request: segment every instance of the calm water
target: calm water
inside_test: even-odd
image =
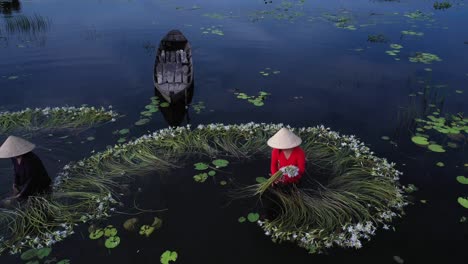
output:
[[[256,225],[237,223],[237,218],[251,211],[252,204],[228,203],[224,189],[216,183],[195,184],[190,167],[162,177],[155,175],[139,178],[131,186],[140,204],[144,208],[169,208],[161,216],[164,220],[163,228],[147,239],[121,231],[122,245],[110,252],[97,242],[87,239],[86,227],[79,228],[77,234],[54,248],[53,256],[71,259],[72,263],[132,263],[158,263],[160,254],[168,248],[179,252],[178,263],[344,263],[395,263],[392,256],[399,256],[409,263],[466,263],[466,248],[468,244],[468,228],[458,220],[468,212],[456,202],[457,197],[468,195],[468,189],[455,181],[457,175],[468,175],[463,164],[468,162],[465,149],[450,150],[443,154],[431,153],[410,143],[411,131],[397,115],[405,109],[421,111],[427,104],[420,93],[425,85],[448,85],[436,91],[444,98],[442,113],[468,112],[468,42],[468,9],[462,0],[452,1],[453,7],[447,10],[433,10],[433,1],[310,0],[266,3],[262,0],[188,0],[12,1],[0,1],[0,110],[17,110],[29,107],[76,105],[110,105],[125,116],[117,122],[74,135],[66,145],[53,134],[33,138],[41,146],[38,150],[52,176],[69,161],[80,159],[115,143],[119,139],[111,131],[128,127],[136,138],[146,132],[166,127],[175,120],[166,120],[160,112],[155,114],[150,125],[139,127],[132,126],[154,92],[152,74],[156,47],[168,30],[178,28],[185,34],[193,46],[195,73],[194,105],[202,101],[206,107],[198,114],[191,107],[188,114],[191,124],[208,123],[282,122],[295,126],[311,126],[323,124],[343,133],[356,135],[371,146],[375,152],[398,164],[398,169],[404,172],[402,184],[415,183],[421,190],[414,195],[414,205],[408,207],[407,216],[396,224],[396,231],[382,231],[361,250],[331,250],[328,255],[308,255],[306,251],[293,245],[272,243]],[[240,182],[268,172],[268,160],[231,166]],[[256,95],[260,90],[271,93],[261,108],[235,98],[234,90]],[[43,23],[34,30],[9,27],[7,20],[27,16]],[[9,161],[1,160],[0,165],[0,193],[8,192],[11,184]],[[417,51],[435,54],[443,60],[427,65],[408,61]],[[339,28],[326,18],[326,14],[345,16],[356,30]],[[429,19],[417,20],[403,15],[417,10],[433,14]],[[368,35],[385,35],[386,43],[368,43]],[[403,46],[396,57],[386,53],[392,43]],[[117,215],[109,220],[119,227],[128,216]],[[22,263],[16,257],[0,257],[2,263]],[[408,36],[400,33],[405,30],[423,32],[424,36]],[[202,33],[211,26],[222,31],[223,35]],[[281,72],[263,77],[259,72],[266,68]],[[441,160],[447,165],[441,169],[434,164]],[[396,144],[382,140],[381,136],[389,136]],[[153,214],[145,214],[139,220],[151,219]],[[88,136],[96,137],[95,141],[85,141]]]

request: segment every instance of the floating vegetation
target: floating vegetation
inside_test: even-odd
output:
[[[458,197],[458,199],[457,200],[460,205],[467,209],[468,209],[468,198]]]
[[[284,173],[280,171],[264,182],[250,186],[242,190],[241,196],[251,197],[261,195],[267,192],[275,197],[280,207],[276,218],[257,220],[259,225],[274,242],[291,241],[313,253],[322,252],[327,248],[334,246],[356,248],[362,248],[362,240],[369,240],[380,225],[384,229],[389,229],[392,219],[403,215],[403,208],[407,203],[403,194],[403,190],[398,182],[400,172],[394,169],[394,164],[373,156],[372,152],[353,136],[342,136],[321,126],[317,131],[306,132],[302,134],[298,131],[304,143],[303,147],[308,159],[314,160],[314,165],[325,169],[328,176],[328,183],[324,186],[320,185],[319,190],[292,186],[291,191],[286,193],[278,189],[269,187]]]
[[[260,218],[260,215],[257,213],[250,213],[247,216],[247,220],[248,218],[249,222],[253,223],[257,222]]]
[[[208,172],[204,172],[197,174],[193,177],[196,182],[201,182],[201,183],[205,182],[209,175],[210,176],[214,176],[216,175],[216,171],[217,169],[226,167],[229,163],[229,161],[222,159],[216,159],[211,162],[215,167],[211,166],[207,163],[199,162],[194,164],[194,169],[200,171],[204,171],[210,169]]]
[[[227,158],[243,160],[269,156],[272,150],[264,143],[283,125],[250,123],[241,125],[228,125],[218,124],[200,125],[196,128],[182,127],[162,129],[122,145],[118,145],[79,161],[67,164],[54,180],[52,195],[45,197],[32,197],[20,208],[0,209],[0,253],[8,252],[14,254],[28,247],[38,248],[47,247],[62,240],[73,233],[73,228],[76,224],[99,220],[110,216],[116,205],[121,181],[130,176],[157,172],[163,174],[171,169],[185,166],[184,162],[188,156],[200,158],[225,157],[225,161],[220,158],[211,164],[218,167],[226,165]],[[346,246],[357,246],[348,240],[353,235],[361,238],[358,231],[362,228],[374,229],[380,224],[387,224],[397,214],[389,211],[394,208],[399,210],[404,204],[403,197],[398,187],[398,173],[386,160],[373,156],[372,152],[353,136],[343,136],[324,127],[295,128],[290,129],[304,140],[302,146],[309,160],[314,160],[313,169],[328,168],[338,175],[347,175],[347,177],[331,177],[327,188],[313,191],[323,196],[314,196],[314,204],[323,209],[318,217],[304,223],[310,228],[301,231],[301,227],[291,229],[286,225],[274,230],[276,221],[262,223],[262,227],[280,241],[285,240],[286,236],[310,249],[312,240],[320,246],[329,243]],[[324,198],[343,202],[338,211],[330,209]],[[337,228],[337,222],[345,225],[347,231],[340,237],[342,224]],[[358,197],[368,197],[365,204],[361,204]],[[109,241],[111,246],[120,242],[117,238]],[[342,213],[349,213],[353,217],[347,217]],[[323,240],[324,235],[333,240]],[[110,236],[116,232],[108,230]],[[374,210],[380,212],[376,216]],[[293,239],[293,233],[298,235]],[[317,232],[324,228],[324,232]]]
[[[19,131],[26,132],[47,132],[53,130],[61,130],[70,129],[75,130],[84,129],[107,122],[113,122],[118,116],[118,114],[112,111],[110,106],[108,110],[103,107],[99,108],[83,106],[81,107],[73,107],[37,108],[33,109],[27,108],[25,110],[14,112],[0,112],[0,134],[5,134]]]
[[[250,14],[251,21],[256,22],[268,16],[270,16],[278,20],[287,20],[291,22],[300,17],[304,16],[304,13],[302,12],[303,0],[295,1],[296,3],[292,1],[283,0],[280,4],[270,10],[265,10],[257,11],[251,15]]]
[[[351,18],[348,16],[325,13],[325,14],[322,15],[322,19],[323,18],[327,21],[334,23],[334,25],[338,28],[344,29],[351,30],[353,31],[357,29],[351,22],[352,22]]]
[[[415,10],[417,11],[407,13],[403,16],[413,19],[418,20],[431,20],[432,18],[432,14],[430,13],[425,13],[419,10]]]
[[[150,122],[150,118],[154,115],[153,114],[159,111],[159,107],[167,107],[170,105],[166,102],[161,103],[158,97],[154,96],[150,98],[151,102],[151,103],[145,106],[145,111],[140,112],[140,119],[134,123],[137,126],[141,126],[146,124]]]
[[[161,264],[169,264],[170,261],[175,262],[177,260],[178,256],[177,252],[168,250],[167,250],[161,255],[160,260]]]
[[[44,32],[48,30],[50,25],[50,21],[48,19],[36,14],[32,16],[21,15],[11,16],[5,17],[5,31],[11,34],[18,33],[22,33],[35,34],[40,32]]]
[[[414,57],[409,57],[409,61],[412,62],[428,64],[430,64],[435,61],[438,62],[443,61],[438,56],[434,54],[428,53],[417,52]]]
[[[280,73],[280,71],[278,70],[274,70],[270,68],[265,68],[265,69],[259,72],[262,76],[269,76],[273,74],[274,75],[276,75]]]
[[[418,32],[410,30],[405,30],[400,32],[404,35],[415,36],[422,36],[425,34],[422,32]]]
[[[465,184],[468,184],[468,178],[463,176],[457,176],[456,179],[459,183],[467,185]]]
[[[442,10],[447,9],[453,6],[452,5],[450,2],[446,1],[442,2],[435,2],[433,5],[434,9],[438,10]]]
[[[198,103],[192,105],[193,108],[196,114],[199,114],[206,108],[204,103],[203,101],[199,101]]]
[[[221,28],[222,28],[222,25],[217,25],[219,26],[211,26],[206,28],[204,27],[199,28],[202,30],[202,34],[212,34],[222,36],[224,35],[224,33]]]
[[[396,56],[400,53],[400,49],[404,48],[403,47],[402,45],[398,44],[390,44],[390,48],[392,48],[392,50],[387,50],[386,53],[391,56]]]
[[[270,93],[264,92],[265,91],[260,91],[258,96],[250,96],[244,93],[234,93],[236,94],[238,99],[242,99],[246,100],[256,106],[262,106],[264,105],[264,101]]]
[[[26,251],[20,256],[21,260],[25,261],[29,261],[25,264],[38,264],[42,261],[45,261],[42,263],[70,264],[70,260],[66,259],[61,260],[57,261],[56,258],[51,259],[47,259],[47,258],[50,254],[52,251],[52,249],[48,247],[44,247],[46,248],[34,249],[30,249]]]
[[[131,219],[127,219],[124,223],[123,226],[125,230],[130,231],[134,231],[136,228],[136,224],[139,222],[138,218],[129,218]]]
[[[444,167],[446,165],[442,162],[438,162],[437,161],[436,166],[440,167]]]
[[[379,35],[368,35],[368,37],[367,41],[373,43],[385,43],[389,40],[382,34],[377,34]]]
[[[206,13],[202,15],[205,17],[209,17],[209,18],[222,20],[228,18],[232,18],[236,17],[231,14],[229,15],[225,15],[218,13]]]
[[[239,223],[244,223],[246,220],[246,218],[242,216],[243,217],[239,217],[238,220]]]
[[[92,230],[92,229],[88,231],[90,231],[89,238],[93,240],[97,240],[103,238],[104,240],[104,246],[109,249],[112,249],[116,247],[120,244],[120,237],[117,236],[118,232],[116,228],[111,225],[109,225],[104,228],[99,228]]]

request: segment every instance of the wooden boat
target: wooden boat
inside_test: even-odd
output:
[[[164,99],[170,103],[186,98],[187,89],[193,85],[193,69],[191,45],[182,33],[178,30],[171,30],[161,41],[157,53],[154,69],[154,75],[153,77],[155,88],[160,92]]]
[[[188,109],[193,97],[194,91],[194,84],[185,90],[187,91],[185,99],[172,102],[168,107],[163,107],[159,106],[159,110],[163,116],[165,120],[170,127],[181,126],[186,121],[188,125],[190,122],[190,118]],[[159,91],[155,89],[155,96],[159,98],[159,100],[165,100]]]

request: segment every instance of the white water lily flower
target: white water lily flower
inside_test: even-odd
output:
[[[283,176],[294,177],[296,177],[299,173],[299,168],[295,166],[291,165],[287,166],[280,168],[280,170],[283,174]]]

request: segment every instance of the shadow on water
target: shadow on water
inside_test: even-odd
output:
[[[159,106],[159,109],[168,125],[172,127],[177,126],[182,126],[185,120],[185,124],[190,124],[189,106],[190,106],[193,97],[194,91],[194,83],[187,89],[186,97],[184,97],[179,100],[173,102],[167,107],[163,107]],[[164,102],[165,100],[159,91],[155,88],[155,94],[159,99],[159,100]]]

